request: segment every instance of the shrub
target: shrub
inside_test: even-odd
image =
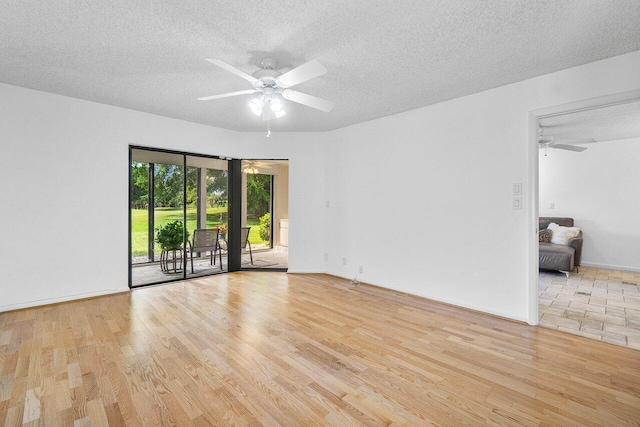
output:
[[[156,228],[156,241],[163,250],[178,248],[182,247],[183,241],[183,221],[178,220],[168,223],[164,226]]]
[[[259,219],[260,223],[259,234],[261,239],[265,241],[270,241],[270,223],[271,225],[270,217],[270,213],[266,213]]]

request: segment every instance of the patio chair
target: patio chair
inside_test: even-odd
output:
[[[249,234],[251,227],[242,227],[241,240],[241,248],[245,251],[248,245],[250,256],[251,263],[253,266],[253,261],[252,254],[251,245],[249,241]]]
[[[193,257],[194,252],[205,252],[209,251],[211,254],[211,265],[215,265],[215,256],[217,251],[219,253],[220,265],[222,269],[222,251],[220,250],[219,237],[219,229],[195,229],[192,240],[189,243],[189,250],[191,261],[191,272],[194,273],[193,261]]]

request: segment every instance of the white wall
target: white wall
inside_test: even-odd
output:
[[[326,246],[329,257],[326,267],[328,273],[346,277],[354,277],[360,265],[364,267],[363,281],[520,320],[535,322],[535,292],[530,291],[528,262],[531,245],[537,245],[533,212],[537,195],[533,195],[537,149],[531,150],[530,113],[535,110],[640,88],[640,51],[521,82],[416,110],[341,129],[331,133],[327,161],[327,233]],[[512,184],[516,182],[523,183],[523,210],[512,210]]]
[[[603,142],[588,145],[586,151],[578,153],[561,150],[548,150],[546,158],[541,151],[539,164],[540,170],[540,216],[574,217],[575,225],[583,230],[584,240],[583,244],[582,265],[636,271],[640,271],[640,138],[619,141]],[[554,209],[549,208],[553,202]]]
[[[37,91],[0,84],[0,183],[2,191],[0,215],[1,238],[0,245],[0,311],[16,308],[119,291],[128,289],[127,255],[128,235],[128,144],[171,149],[189,152],[237,157],[290,158],[291,176],[291,211],[311,219],[320,229],[324,228],[322,212],[315,219],[306,199],[307,193],[324,193],[323,169],[314,170],[315,176],[308,176],[305,164],[323,161],[323,152],[314,141],[315,134],[273,135],[267,143],[261,138],[173,119]],[[318,238],[317,230],[299,226],[291,240],[291,270],[322,272],[324,266],[315,246],[309,243]]]
[[[268,140],[263,133],[236,133],[133,111],[0,84],[1,149],[0,180],[2,187],[0,266],[3,272],[0,310],[125,289],[127,285],[127,146],[133,144],[233,157],[290,159],[290,272],[323,272],[352,278],[361,264],[364,268],[363,281],[512,318],[535,322],[535,292],[530,292],[528,272],[530,248],[537,245],[532,202],[537,201],[536,150],[529,118],[530,111],[601,96],[640,89],[640,51],[427,107],[325,133],[276,133]],[[524,209],[511,211],[512,182],[524,183]]]
[[[257,133],[244,133],[240,135],[241,146],[252,153],[249,158],[260,159],[289,159],[289,234],[288,271],[294,273],[315,273],[324,272],[323,247],[325,232],[325,215],[322,195],[325,193],[325,156],[327,133],[283,133],[275,132],[267,139],[264,132]]]

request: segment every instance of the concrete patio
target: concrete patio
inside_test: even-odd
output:
[[[284,269],[288,268],[288,251],[283,247],[269,249],[253,250],[253,265],[251,262],[249,252],[242,254],[242,269]],[[184,278],[183,272],[175,273],[165,273],[161,271],[159,262],[134,264],[132,267],[132,287],[165,282]],[[209,254],[193,259],[193,274],[191,271],[191,260],[187,259],[187,278],[197,277],[215,274],[223,273],[227,271],[227,254],[222,254],[222,266],[220,265],[219,258],[216,257],[216,264],[211,266],[211,260]]]

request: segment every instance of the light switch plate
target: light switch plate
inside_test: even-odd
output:
[[[512,209],[515,210],[521,210],[522,208],[522,197],[513,197],[512,202]]]
[[[522,183],[513,183],[512,189],[513,195],[514,196],[518,196],[522,195]]]

